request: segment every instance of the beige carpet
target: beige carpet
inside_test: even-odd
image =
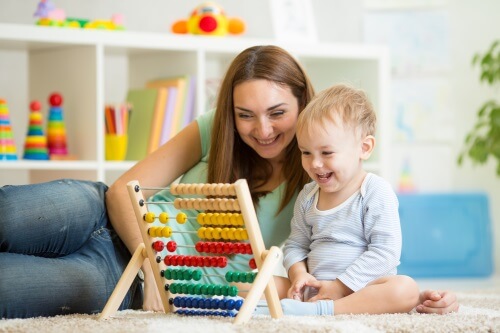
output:
[[[177,315],[127,310],[117,313],[112,319],[105,321],[98,321],[96,316],[90,315],[73,315],[43,318],[0,320],[0,332],[34,332],[38,333],[59,332],[76,332],[80,333],[91,332],[134,332],[189,333],[193,332],[214,333],[239,332],[243,333],[254,332],[264,333],[285,332],[353,332],[357,333],[372,332],[500,332],[500,289],[489,290],[458,292],[461,307],[458,313],[443,316],[433,315],[423,315],[415,313],[392,315],[347,315],[332,317],[284,317],[278,320],[274,320],[267,316],[257,316],[253,318],[245,325],[233,325],[229,318],[182,317]]]

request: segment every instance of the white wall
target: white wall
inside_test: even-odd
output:
[[[471,59],[475,53],[487,50],[493,40],[500,39],[500,22],[497,17],[500,10],[500,2],[493,0],[486,0],[478,2],[473,2],[466,0],[450,1],[449,5],[451,16],[452,60],[452,99],[454,103],[453,107],[456,111],[455,126],[457,137],[454,147],[455,155],[460,151],[461,145],[466,134],[475,122],[475,117],[478,109],[486,100],[494,98],[500,100],[499,89],[494,90],[479,82],[479,69],[471,66]],[[495,165],[491,159],[486,166],[473,166],[469,160],[463,167],[456,167],[449,171],[453,174],[453,182],[457,190],[485,190],[489,195],[495,238],[495,258],[497,273],[500,269],[500,203],[500,177],[495,176]]]
[[[143,0],[139,1],[129,0],[87,0],[83,1],[67,0],[53,0],[56,7],[64,9],[68,17],[92,19],[106,19],[116,12],[124,15],[127,29],[135,31],[162,32],[168,33],[174,20],[187,18],[192,9],[204,0]],[[337,0],[313,0],[313,10],[319,26],[318,31],[319,39],[327,41],[355,41],[359,40],[361,1]],[[272,37],[272,26],[268,0],[219,0],[215,1],[224,8],[228,16],[235,16],[242,17],[247,23],[248,29],[246,35],[250,37]],[[34,22],[33,14],[37,6],[38,0],[0,0],[0,22],[9,23],[23,23],[30,24]]]
[[[472,1],[468,0],[448,0],[444,7],[450,15],[451,61],[450,79],[453,108],[455,114],[453,127],[456,138],[452,144],[452,156],[457,156],[465,136],[475,119],[476,110],[488,98],[500,98],[498,92],[478,83],[478,68],[472,68],[471,59],[474,53],[485,50],[494,39],[500,39],[500,22],[497,17],[500,10],[500,2],[495,0]],[[118,1],[104,0],[54,0],[56,6],[65,9],[67,16],[93,19],[108,18],[115,13],[124,13],[126,30],[169,33],[171,24],[174,20],[187,17],[188,13],[201,1],[195,0],[122,0]],[[323,42],[361,42],[362,22],[364,5],[362,0],[312,0],[319,40]],[[483,190],[489,194],[491,210],[494,223],[496,244],[500,244],[500,177],[495,177],[495,165],[491,162],[487,166],[473,167],[469,161],[461,168],[454,164],[445,171],[451,175],[453,191]],[[244,18],[248,27],[246,36],[251,37],[271,38],[273,35],[268,0],[219,0],[218,3],[223,6],[229,16],[239,16]],[[34,20],[33,16],[38,0],[0,0],[0,22],[11,23],[33,24]],[[500,268],[500,247],[495,248],[496,267]],[[427,175],[432,182],[433,173]]]

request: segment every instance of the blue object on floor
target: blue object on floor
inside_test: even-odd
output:
[[[401,259],[401,264],[398,268],[398,274],[410,275],[415,278],[466,277],[485,277],[491,275],[493,271],[491,222],[487,195],[480,193],[468,193],[464,194],[398,194],[399,208],[403,239],[403,245]]]

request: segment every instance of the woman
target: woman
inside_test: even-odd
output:
[[[28,186],[5,187],[0,190],[0,265],[2,272],[0,283],[0,316],[4,318],[42,316],[70,313],[96,313],[101,311],[115,286],[132,253],[142,241],[125,186],[128,181],[135,179],[143,186],[167,186],[182,175],[181,182],[190,183],[232,182],[239,178],[247,178],[252,193],[266,246],[282,243],[290,232],[290,220],[297,193],[308,180],[307,174],[303,171],[295,137],[295,125],[298,115],[314,94],[312,86],[301,66],[283,49],[273,46],[257,46],[245,50],[234,59],[223,81],[215,111],[204,114],[156,151],[137,164],[116,181],[108,190],[104,184],[65,180]],[[421,311],[444,313],[457,310],[458,304],[453,294],[445,293],[442,298],[429,290],[421,294],[421,302],[427,302]],[[142,308],[148,310],[161,310],[162,306],[147,260],[142,268],[144,275],[144,295]],[[137,281],[132,286],[119,309],[138,308],[142,297]],[[168,199],[168,193],[164,191],[155,195]]]

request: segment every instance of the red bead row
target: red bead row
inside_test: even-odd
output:
[[[195,244],[196,250],[201,253],[226,254],[230,255],[231,254],[252,254],[252,251],[250,243],[243,243],[221,242],[208,242],[200,241]]]
[[[200,267],[216,267],[223,268],[227,266],[227,258],[220,256],[201,256],[179,255],[167,255],[164,259],[165,265],[170,266],[177,266]]]

